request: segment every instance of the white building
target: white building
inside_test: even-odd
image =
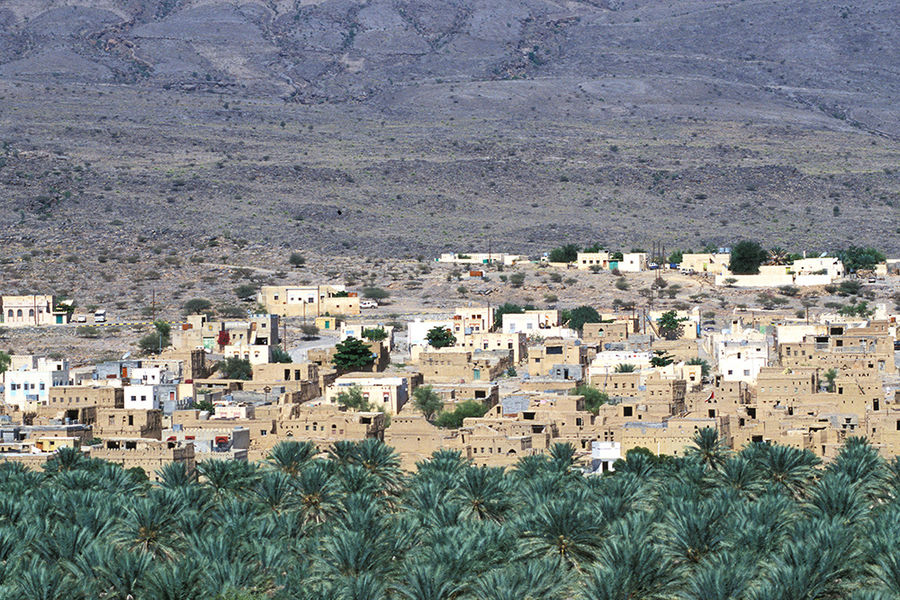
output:
[[[650,367],[650,361],[653,355],[652,352],[646,351],[603,351],[597,353],[590,365],[589,370],[589,374],[591,378],[610,373],[614,373],[617,366],[621,364],[627,364],[634,365],[637,370],[645,369]]]
[[[750,328],[744,328],[740,320],[736,319],[732,323],[731,328],[710,335],[704,346],[716,357],[717,369],[725,381],[742,381],[749,384],[754,383],[761,368],[768,365],[769,343],[767,334]]]
[[[53,360],[41,357],[21,364],[18,370],[8,371],[4,374],[5,394],[5,404],[21,409],[32,408],[41,405],[46,405],[48,401],[48,394],[51,387],[70,384],[69,371],[69,365],[67,360]]]
[[[366,323],[350,323],[342,322],[340,329],[340,340],[343,341],[350,337],[362,340],[364,331],[374,329],[383,329],[388,337],[382,342],[387,344],[390,349],[394,349],[394,327],[390,325],[386,325],[381,323],[370,322]]]
[[[177,385],[163,383],[154,385],[129,385],[123,386],[124,402],[124,408],[142,410],[162,409],[166,408],[167,401],[170,408],[175,408],[177,401]]]
[[[506,313],[502,315],[502,329],[503,333],[524,333],[527,335],[538,334],[547,336],[544,332],[560,325],[559,320],[559,312],[556,310],[529,310],[522,313]]]
[[[453,325],[453,320],[449,319],[431,320],[414,319],[416,320],[407,323],[408,346],[411,348],[415,346],[427,346],[427,335],[429,331],[435,327],[442,327],[452,331]]]
[[[409,400],[410,392],[410,385],[408,377],[385,374],[361,373],[350,373],[339,377],[325,389],[325,402],[336,403],[338,394],[348,391],[351,387],[358,387],[363,397],[367,401],[377,410],[384,410],[396,415]]]
[[[615,461],[623,458],[621,451],[621,444],[618,442],[607,442],[593,441],[591,448],[591,467],[593,472],[599,474],[614,471],[613,465]]]
[[[647,257],[647,253],[640,252],[638,253],[624,253],[622,260],[618,261],[614,266],[621,272],[638,272],[646,270],[648,264]],[[612,263],[617,261],[611,261],[611,267]]]
[[[469,254],[461,253],[444,253],[435,261],[443,263],[472,265],[479,264],[493,264],[498,263],[507,266],[512,266],[526,258],[522,256],[502,253],[473,253]]]

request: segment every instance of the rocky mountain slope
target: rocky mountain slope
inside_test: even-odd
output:
[[[900,12],[891,0],[840,3],[817,0],[670,1],[650,0],[369,0],[247,0],[23,0],[0,5],[0,191],[7,200],[0,209],[1,236],[12,245],[48,239],[69,249],[85,238],[101,249],[149,237],[175,243],[222,235],[337,254],[357,247],[370,254],[411,254],[485,245],[533,252],[564,241],[696,247],[751,235],[771,244],[822,249],[857,241],[900,252],[900,116]]]

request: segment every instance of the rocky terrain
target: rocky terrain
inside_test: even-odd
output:
[[[844,4],[811,0],[676,1],[400,0],[247,0],[24,0],[0,4],[0,267],[6,291],[79,291],[82,304],[100,304],[126,316],[141,317],[155,291],[161,306],[174,312],[190,296],[210,296],[221,308],[233,304],[236,284],[331,278],[388,285],[442,251],[498,250],[536,254],[567,242],[631,249],[661,243],[671,250],[730,244],[744,237],[798,251],[822,252],[858,243],[900,253],[900,14],[891,0]],[[309,259],[306,271],[289,269],[286,256],[296,249]],[[455,295],[456,282],[430,294]]]

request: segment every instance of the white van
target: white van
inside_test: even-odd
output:
[[[95,311],[94,316],[94,323],[106,323],[106,309],[100,309]]]

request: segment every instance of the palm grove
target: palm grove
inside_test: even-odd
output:
[[[224,599],[508,600],[537,599],[886,599],[900,596],[900,461],[885,462],[862,438],[850,438],[836,459],[823,468],[811,453],[783,446],[754,443],[737,454],[726,450],[713,430],[701,430],[683,458],[659,457],[638,448],[617,463],[615,475],[585,478],[573,466],[573,447],[558,443],[548,454],[523,457],[513,469],[474,467],[455,452],[439,451],[413,474],[402,473],[395,451],[376,440],[335,443],[324,457],[308,442],[281,442],[261,464],[211,460],[199,463],[199,481],[178,462],[167,465],[154,485],[137,473],[64,449],[38,473],[9,462],[0,465],[0,562],[3,598],[61,600],[89,598],[183,600],[201,598]]]

